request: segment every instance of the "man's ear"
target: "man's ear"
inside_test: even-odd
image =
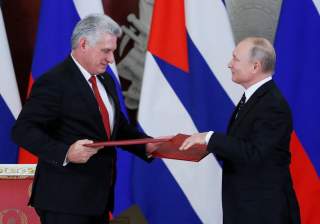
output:
[[[86,39],[82,37],[82,38],[79,39],[79,47],[81,50],[85,50],[88,46],[88,43]]]
[[[258,73],[261,69],[261,65],[262,67],[261,62],[257,61],[256,61],[254,62],[253,63],[253,73]]]

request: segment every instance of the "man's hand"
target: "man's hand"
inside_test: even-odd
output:
[[[147,143],[146,146],[146,152],[149,158],[152,157],[152,152],[156,151],[163,143],[164,142],[160,142],[156,143]],[[169,139],[174,137],[174,135],[169,135],[171,136],[165,136],[157,137],[157,139]]]
[[[160,142],[158,143],[147,143],[146,146],[146,151],[147,155],[151,157],[152,152],[156,151],[160,146],[160,145],[164,143]]]
[[[185,140],[179,148],[179,150],[186,150],[190,148],[192,146],[196,144],[206,144],[205,140],[207,133],[208,132],[203,132],[205,133],[196,133],[192,135],[186,139]]]
[[[99,149],[104,148],[102,147],[97,147],[95,148],[91,147],[87,147],[83,145],[88,144],[94,143],[93,142],[93,141],[86,139],[82,140],[79,140],[72,144],[69,148],[69,149],[67,153],[67,157],[66,157],[68,162],[77,163],[86,163],[93,155],[97,153]]]

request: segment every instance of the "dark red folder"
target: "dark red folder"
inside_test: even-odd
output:
[[[86,146],[96,147],[103,146],[107,147],[114,146],[132,145],[136,144],[159,143],[156,150],[150,154],[154,157],[181,160],[198,162],[203,158],[209,154],[206,149],[206,145],[198,144],[191,147],[188,150],[180,151],[179,148],[185,139],[191,135],[179,134],[175,136],[170,138],[146,138],[142,139],[124,140],[117,141],[97,142],[90,144],[86,144]]]
[[[153,157],[165,158],[172,159],[190,161],[198,162],[206,156],[208,155],[207,149],[206,151],[207,146],[202,144],[197,144],[191,147],[187,150],[180,151],[179,148],[186,138],[187,138],[191,135],[178,134],[169,140],[160,144],[158,149],[151,153]]]
[[[124,140],[110,141],[106,141],[96,142],[89,144],[85,144],[85,146],[92,147],[102,147],[100,146],[109,147],[119,146],[130,145],[144,144],[151,143],[157,143],[170,141],[173,138],[145,138],[141,139],[136,139]]]

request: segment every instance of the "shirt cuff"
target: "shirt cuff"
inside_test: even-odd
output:
[[[214,132],[213,131],[209,131],[206,136],[205,139],[205,143],[207,146],[211,137]]]

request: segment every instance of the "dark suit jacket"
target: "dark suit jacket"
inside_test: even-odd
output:
[[[114,148],[107,148],[100,150],[97,154],[90,158],[86,164],[76,164],[70,163],[66,166],[62,166],[69,146],[79,139],[106,140],[106,134],[95,98],[89,85],[72,59],[68,57],[65,61],[43,75],[35,82],[30,96],[18,118],[12,132],[14,141],[39,157],[30,202],[32,206],[46,210],[68,213],[81,214],[101,214],[113,206],[113,188],[116,153]],[[147,136],[137,130],[129,124],[121,112],[114,83],[109,75],[103,74],[102,82],[108,94],[112,97],[115,107],[115,120],[111,140],[143,138]],[[125,148],[146,160],[145,149],[142,145]]]
[[[214,133],[211,138],[208,145],[208,150],[216,155],[223,161],[223,176],[222,189],[224,221],[225,224],[292,224],[300,223],[299,210],[292,184],[289,169],[290,159],[289,144],[292,131],[292,122],[291,113],[288,105],[273,81],[271,80],[259,88],[250,98],[238,115],[236,121],[234,112],[228,127],[227,135],[218,133]]]

